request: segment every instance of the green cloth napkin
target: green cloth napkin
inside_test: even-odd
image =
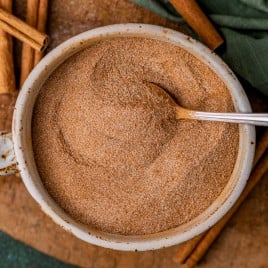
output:
[[[199,0],[198,2],[204,11],[211,19],[225,40],[225,45],[218,53],[235,72],[250,83],[255,88],[256,88],[268,96],[268,0],[234,0],[230,1],[222,0]],[[171,5],[168,0],[134,0],[132,1],[170,20],[183,23],[183,20]],[[198,37],[190,30],[191,35],[196,38]]]
[[[76,266],[64,263],[40,252],[16,240],[1,231],[0,232],[0,267],[3,268],[62,268],[75,268]]]

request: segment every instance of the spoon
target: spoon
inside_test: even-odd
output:
[[[167,100],[169,104],[173,106],[176,110],[176,119],[186,119],[197,120],[216,121],[223,122],[238,123],[242,123],[263,126],[268,126],[268,113],[226,113],[208,112],[204,112],[191,110],[184,108],[177,104],[170,94],[166,90],[151,82],[146,82],[146,85],[156,92],[160,96]]]

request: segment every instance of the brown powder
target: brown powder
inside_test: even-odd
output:
[[[163,231],[189,221],[204,211],[219,195],[230,178],[237,154],[239,138],[237,126],[224,123],[202,122],[186,120],[176,121],[173,113],[165,101],[152,92],[143,81],[151,81],[168,90],[178,103],[187,108],[205,111],[217,111],[226,112],[233,111],[232,100],[225,85],[210,68],[189,53],[173,45],[154,40],[139,38],[117,38],[98,43],[71,57],[54,72],[42,87],[34,109],[32,128],[33,145],[36,162],[42,181],[50,194],[66,212],[79,221],[111,233],[132,234],[147,234]]]

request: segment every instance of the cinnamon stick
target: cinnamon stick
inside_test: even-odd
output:
[[[190,240],[183,243],[179,245],[179,247],[177,253],[174,255],[173,260],[176,263],[183,264],[186,259],[192,252],[196,246],[203,237],[206,234],[204,233],[203,233],[199,235]]]
[[[27,3],[27,17],[26,19],[27,23],[34,27],[35,27],[41,32],[45,32],[46,21],[47,19],[48,0],[28,0]],[[43,51],[38,51],[34,50],[28,45],[24,43],[23,45],[22,52],[21,68],[20,87],[22,86],[25,80],[35,65],[40,61],[43,56]]]
[[[34,66],[34,50],[31,46],[24,42],[22,47],[21,64],[20,86],[21,87]],[[27,9],[26,22],[31,26],[36,27],[37,21],[38,12],[39,0],[27,0]]]
[[[24,42],[28,44],[33,48],[39,51],[42,51],[47,47],[48,43],[48,36],[45,34],[41,33],[37,30],[13,15],[11,13],[7,12],[1,8],[0,9],[0,28],[15,37]]]
[[[40,32],[45,33],[46,27],[47,18],[48,6],[48,0],[41,0],[39,4],[38,15],[37,25],[36,27]],[[34,66],[41,60],[44,54],[44,52],[34,51]]]
[[[14,72],[13,55],[12,40],[11,36],[2,30],[0,28],[0,67],[1,65],[0,72],[0,94],[5,93],[10,93],[16,91],[15,78]],[[12,11],[12,0],[0,0],[0,7],[10,12]]]
[[[170,0],[169,2],[172,4],[177,11],[193,29],[200,37],[203,41],[210,49],[214,50],[218,47],[224,42],[222,38],[216,30],[212,23],[210,21],[201,9],[195,0]]]
[[[224,227],[246,198],[263,176],[268,170],[268,154],[265,155],[268,147],[268,130],[265,130],[263,135],[257,144],[253,171],[250,176],[247,184],[244,190],[238,200],[225,216],[208,231],[202,235],[202,239],[198,241],[193,239],[189,241],[184,243],[184,247],[190,247],[194,248],[190,257],[186,260],[189,255],[185,254],[185,255],[175,259],[180,261],[177,262],[181,264],[185,263],[183,267],[188,268],[194,267],[198,262],[204,255],[214,241],[218,236]]]

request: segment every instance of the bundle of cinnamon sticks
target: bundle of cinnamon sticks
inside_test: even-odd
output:
[[[12,41],[12,36],[23,42],[21,78],[21,85],[35,64],[40,61],[43,54],[42,53],[48,44],[48,36],[44,34],[46,22],[48,1],[46,0],[27,0],[27,24],[12,14],[12,0],[0,0],[0,78],[0,93],[13,93],[16,89],[16,84],[14,72]],[[26,50],[25,47],[31,48]]]

